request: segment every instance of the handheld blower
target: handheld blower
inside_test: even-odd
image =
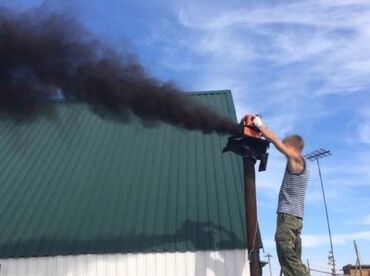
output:
[[[259,129],[254,126],[253,120],[256,116],[261,117],[260,115],[256,115],[246,114],[242,119],[240,123],[243,130],[243,135],[232,136],[228,138],[228,142],[223,150],[224,153],[230,151],[241,156],[246,157],[251,157],[255,159],[260,161],[259,166],[259,171],[265,171],[267,166],[269,142],[262,137],[262,134]]]

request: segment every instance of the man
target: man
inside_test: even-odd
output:
[[[309,275],[309,271],[303,263],[301,259],[302,250],[300,234],[301,235],[304,206],[305,193],[307,188],[309,177],[309,170],[307,162],[302,156],[302,151],[304,147],[304,140],[298,135],[292,135],[287,137],[281,141],[274,132],[267,128],[259,117],[255,117],[253,121],[254,125],[261,131],[264,137],[268,140],[282,153],[287,157],[287,164],[284,177],[280,191],[277,214],[278,215],[276,232],[275,237],[277,252],[282,271],[285,276],[304,276]]]

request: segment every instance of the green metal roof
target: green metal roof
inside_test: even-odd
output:
[[[241,159],[232,153],[221,154],[228,137],[214,134],[204,135],[199,132],[182,130],[163,124],[155,128],[147,128],[138,123],[124,124],[102,119],[80,103],[58,103],[59,118],[51,120],[41,119],[29,124],[17,124],[0,121],[0,258],[13,257],[80,254],[87,253],[141,252],[178,251],[246,248],[245,219]],[[193,94],[198,98],[231,118],[236,119],[231,91],[213,91]]]

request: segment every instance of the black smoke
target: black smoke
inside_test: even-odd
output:
[[[132,113],[137,116],[146,124],[150,125],[157,122],[164,122],[175,126],[193,130],[200,130],[205,133],[211,132],[237,134],[240,130],[239,126],[229,119],[221,115],[197,101],[171,83],[161,82],[150,76],[133,55],[124,54],[104,45],[81,26],[75,19],[60,13],[43,13],[39,11],[16,12],[0,7],[0,115],[28,120],[44,116],[54,112],[55,106],[49,104],[49,99],[55,96],[56,91],[61,91],[66,100],[84,102],[100,115],[112,119],[124,122],[128,121]]]

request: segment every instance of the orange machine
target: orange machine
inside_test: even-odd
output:
[[[228,142],[222,152],[233,152],[244,157],[250,157],[256,160],[260,160],[259,171],[264,171],[267,165],[268,155],[269,142],[261,136],[262,134],[259,129],[254,126],[253,121],[254,117],[261,115],[254,115],[246,114],[242,119],[240,123],[243,129],[243,133],[239,135],[229,137]]]
[[[255,127],[253,123],[253,119],[256,117],[260,117],[260,115],[253,115],[247,114],[242,118],[241,123],[243,126],[244,127],[243,130],[244,135],[260,139],[262,138],[262,133]]]

